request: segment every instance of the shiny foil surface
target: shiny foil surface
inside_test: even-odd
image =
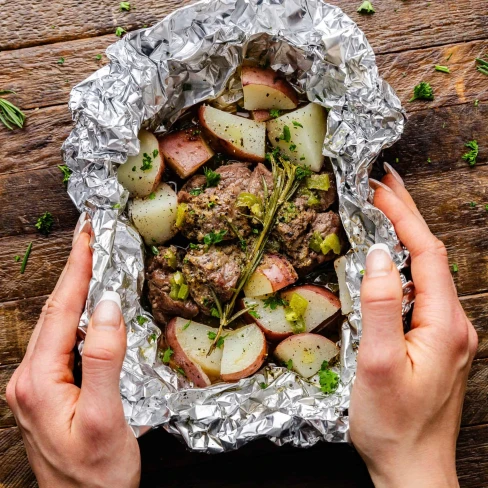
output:
[[[183,440],[193,450],[215,453],[233,450],[254,439],[266,436],[274,443],[308,447],[320,441],[348,442],[348,407],[356,366],[356,353],[361,333],[359,291],[367,250],[375,241],[387,244],[399,269],[409,256],[399,242],[390,221],[371,204],[372,192],[368,184],[368,172],[381,150],[397,141],[404,128],[405,116],[394,90],[379,77],[373,50],[358,26],[337,7],[315,0],[206,0],[177,10],[151,28],[131,32],[106,50],[110,63],[72,89],[69,105],[76,125],[62,147],[64,160],[73,172],[67,190],[78,209],[91,215],[93,230],[93,274],[86,306],[80,325],[80,334],[85,333],[90,315],[105,289],[120,293],[127,329],[128,347],[121,375],[120,388],[126,418],[136,436],[160,426]],[[333,395],[322,394],[316,377],[308,381],[282,367],[270,364],[252,377],[230,384],[221,383],[205,388],[192,388],[186,379],[159,361],[156,338],[161,332],[140,303],[144,277],[144,248],[141,238],[124,213],[129,195],[117,181],[117,167],[139,151],[138,132],[142,126],[163,134],[190,106],[209,99],[224,107],[242,98],[242,88],[236,72],[244,58],[267,63],[288,78],[300,93],[329,110],[327,134],[323,153],[331,159],[337,180],[341,218],[351,244],[347,267],[347,284],[354,301],[354,310],[342,326],[340,359],[333,368],[341,377],[340,386]],[[404,310],[408,310],[414,289],[406,279]]]

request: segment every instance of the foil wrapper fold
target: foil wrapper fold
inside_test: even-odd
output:
[[[93,231],[93,272],[86,308],[79,326],[83,335],[95,305],[106,289],[120,293],[127,328],[128,346],[119,384],[126,418],[136,436],[160,426],[183,440],[193,450],[217,453],[232,450],[263,436],[280,445],[287,443],[306,448],[320,441],[348,442],[348,407],[356,366],[356,353],[361,334],[359,291],[367,250],[375,242],[387,243],[397,267],[402,268],[408,257],[387,217],[372,205],[367,173],[382,149],[394,143],[404,130],[405,116],[400,103],[392,88],[379,77],[373,50],[358,26],[339,9],[318,0],[206,0],[177,10],[151,28],[131,32],[106,50],[110,63],[72,89],[69,105],[76,125],[62,147],[63,159],[73,172],[67,190],[77,208],[91,215]],[[328,109],[328,128],[322,151],[331,159],[337,181],[341,218],[352,247],[347,256],[347,284],[354,302],[353,311],[342,326],[340,360],[334,368],[342,380],[335,394],[322,394],[316,377],[308,381],[281,367],[270,363],[254,376],[232,384],[218,384],[205,388],[192,388],[186,379],[159,361],[156,342],[161,332],[140,303],[144,277],[144,245],[124,213],[128,196],[116,177],[117,166],[139,152],[138,131],[142,126],[163,134],[191,106],[209,99],[223,108],[243,98],[238,69],[244,59],[264,63],[285,76],[302,95]],[[412,284],[404,280],[406,314],[412,299]]]

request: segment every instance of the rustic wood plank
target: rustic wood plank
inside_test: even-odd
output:
[[[468,43],[423,49],[380,56],[377,56],[377,63],[380,73],[394,88],[400,98],[405,109],[409,112],[464,103],[473,103],[476,99],[485,101],[488,97],[488,77],[477,71],[476,67],[475,58],[484,56],[488,49],[488,41],[483,40]],[[419,101],[409,102],[413,95],[413,87],[422,81],[430,82],[433,88],[435,97],[433,101]],[[450,67],[450,73],[437,72],[433,69],[436,64]]]
[[[0,125],[0,170],[0,174],[20,172],[50,167],[63,164],[60,151],[64,141],[71,131],[73,125],[67,105],[26,112],[27,118],[24,128],[20,130],[8,131],[4,126]],[[58,178],[60,182],[63,178]]]
[[[467,316],[473,324],[478,334],[478,348],[476,356],[477,359],[488,358],[488,294],[483,294],[474,296],[461,297],[460,301]]]
[[[1,366],[0,369],[0,428],[10,427],[16,425],[15,419],[12,412],[8,406],[6,399],[6,387],[13,373],[17,367],[17,365],[11,365],[7,366]]]
[[[461,430],[457,445],[457,471],[461,488],[483,488],[488,486],[488,425],[479,426],[460,429]]]
[[[68,231],[54,232],[47,238],[37,234],[11,237],[0,239],[0,280],[2,284],[0,291],[0,302],[19,298],[36,297],[50,294],[55,285],[68,257],[71,248],[72,236],[72,230]],[[15,256],[24,254],[29,242],[33,242],[32,250],[24,274],[20,275],[20,263],[14,260]]]
[[[418,175],[420,180],[426,172],[436,174],[439,172],[470,168],[467,162],[461,158],[467,150],[465,143],[474,139],[479,142],[479,153],[477,166],[485,165],[488,160],[488,146],[485,142],[488,138],[488,126],[486,122],[488,115],[488,103],[481,103],[476,107],[472,104],[468,104],[429,110],[428,109],[410,114],[403,136],[394,146],[384,151],[378,161],[387,161],[394,165],[402,175]]]
[[[153,0],[139,0],[129,14],[119,11],[118,4],[107,0],[88,0],[74,7],[70,0],[42,3],[38,0],[33,3],[28,0],[19,0],[15,2],[6,2],[3,8],[4,15],[0,21],[0,50],[13,49],[114,33],[116,26],[121,26],[130,30],[153,24],[178,7],[192,2],[175,0],[160,2]],[[486,38],[487,13],[483,0],[458,0],[454,8],[447,0],[434,2],[422,1],[414,5],[388,0],[375,4],[376,14],[368,16],[357,13],[358,2],[354,0],[338,0],[334,3],[342,8],[363,30],[377,53],[393,52],[455,42],[463,42]]]
[[[29,464],[20,432],[17,427],[0,430],[0,456],[2,460],[0,464],[0,486],[7,488],[34,488],[38,486]]]
[[[62,175],[59,169],[54,167],[41,170],[0,176],[0,207],[2,211],[2,218],[0,224],[0,238],[11,235],[20,235],[35,234],[39,232],[35,227],[38,217],[47,211],[51,212],[54,219],[52,230],[73,229],[80,215],[67,193],[62,181]]]

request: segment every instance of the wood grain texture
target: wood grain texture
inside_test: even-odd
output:
[[[484,294],[480,295],[464,297],[461,297],[460,301],[467,316],[473,324],[478,334],[478,348],[476,358],[488,358],[488,294]]]
[[[8,406],[6,399],[6,387],[11,377],[17,366],[18,365],[10,365],[8,366],[0,366],[0,428],[10,427],[16,425],[15,419],[12,412]]]
[[[461,488],[485,488],[488,484],[488,425],[460,429],[461,430],[457,445],[457,471]]]
[[[0,21],[0,50],[14,49],[75,39],[91,37],[114,33],[118,25],[130,30],[154,24],[176,8],[191,2],[172,0],[161,2],[153,0],[141,0],[132,3],[134,7],[129,13],[119,11],[118,3],[107,0],[88,0],[75,5],[69,0],[59,0],[55,2],[43,2],[39,0],[18,0],[14,2],[4,2],[2,19]],[[409,2],[403,3],[393,0],[385,0],[375,4],[376,14],[367,16],[357,13],[358,4],[357,0],[337,0],[333,2],[355,21],[365,33],[377,53],[392,52],[456,42],[463,42],[486,38],[486,28],[488,24],[488,13],[484,0],[458,0],[454,6],[447,0],[432,2],[425,0],[418,0],[413,8]],[[384,27],[393,23],[395,28],[390,29]]]
[[[8,131],[2,124],[0,129],[0,174],[15,173],[33,170],[55,166],[63,163],[61,156],[61,147],[64,141],[69,134],[73,126],[67,105],[38,110],[26,111],[27,119],[23,130]],[[59,183],[63,179],[58,177]]]
[[[468,163],[461,158],[466,151],[465,142],[475,139],[480,143],[477,167],[488,163],[488,145],[484,143],[488,138],[488,126],[486,122],[488,115],[488,103],[480,103],[477,108],[472,104],[468,104],[429,110],[428,109],[410,114],[403,136],[394,146],[384,151],[378,160],[392,163],[398,169],[401,174],[421,178],[423,174],[429,173],[434,175],[440,172],[469,168]]]
[[[67,193],[62,181],[62,174],[56,166],[37,171],[22,173],[17,173],[0,176],[0,207],[2,211],[2,218],[0,222],[0,238],[7,236],[35,234],[39,233],[35,226],[38,218],[48,210],[52,215],[54,220],[52,230],[57,231],[65,229],[73,229],[80,215]]]

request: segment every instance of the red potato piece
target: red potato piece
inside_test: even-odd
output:
[[[265,359],[267,352],[267,346],[264,334],[258,326],[254,324],[250,324],[229,333],[229,335],[225,338],[221,366],[221,379],[224,381],[236,381],[249,376],[256,372],[262,365]]]
[[[290,337],[281,342],[276,348],[274,352],[275,357],[282,363],[288,363],[291,359],[292,363],[291,369],[307,379],[314,375],[320,370],[321,366],[324,361],[329,361],[337,355],[340,351],[336,344],[328,339],[318,334],[306,333],[302,333]]]
[[[168,165],[183,179],[188,177],[194,173],[214,155],[214,151],[210,148],[197,129],[193,128],[172,132],[162,137],[159,141],[159,150],[163,155]]]
[[[238,159],[255,162],[263,162],[265,159],[266,125],[264,122],[258,122],[222,111],[210,106],[202,105],[199,110],[199,119],[202,126],[209,132],[211,136],[217,139],[219,144],[226,153]]]
[[[241,73],[241,81],[243,86],[244,100],[244,108],[248,110],[281,109],[285,110],[297,108],[298,103],[298,97],[296,92],[293,87],[276,72],[268,67],[268,69],[249,66],[243,66]]]
[[[330,320],[340,309],[340,302],[338,298],[328,290],[322,287],[314,285],[304,285],[290,288],[281,294],[281,297],[289,301],[293,293],[297,293],[308,301],[307,309],[304,315],[305,326],[308,333],[318,329]],[[265,297],[246,298],[242,300],[243,306],[252,307],[250,306],[255,305],[254,311],[257,316],[246,314],[246,320],[255,322],[262,329],[266,336],[271,341],[280,341],[294,334],[290,323],[286,320],[284,306],[278,305],[273,311],[269,306],[265,307]]]
[[[298,278],[298,276],[295,270],[288,260],[281,256],[274,254],[265,254],[261,262],[246,284],[243,290],[246,297],[253,297],[271,294],[296,282]]]
[[[190,320],[179,317],[175,317],[168,324],[166,330],[166,341],[168,345],[174,352],[173,361],[183,368],[189,380],[199,387],[204,387],[211,384],[211,379],[217,379],[220,375],[220,370],[222,355],[222,348],[215,348],[211,354],[207,356],[208,351],[213,341],[208,338],[208,332],[217,332],[216,329]]]
[[[269,110],[255,110],[251,112],[252,116],[252,119],[259,122],[265,122],[271,119],[271,115]]]

